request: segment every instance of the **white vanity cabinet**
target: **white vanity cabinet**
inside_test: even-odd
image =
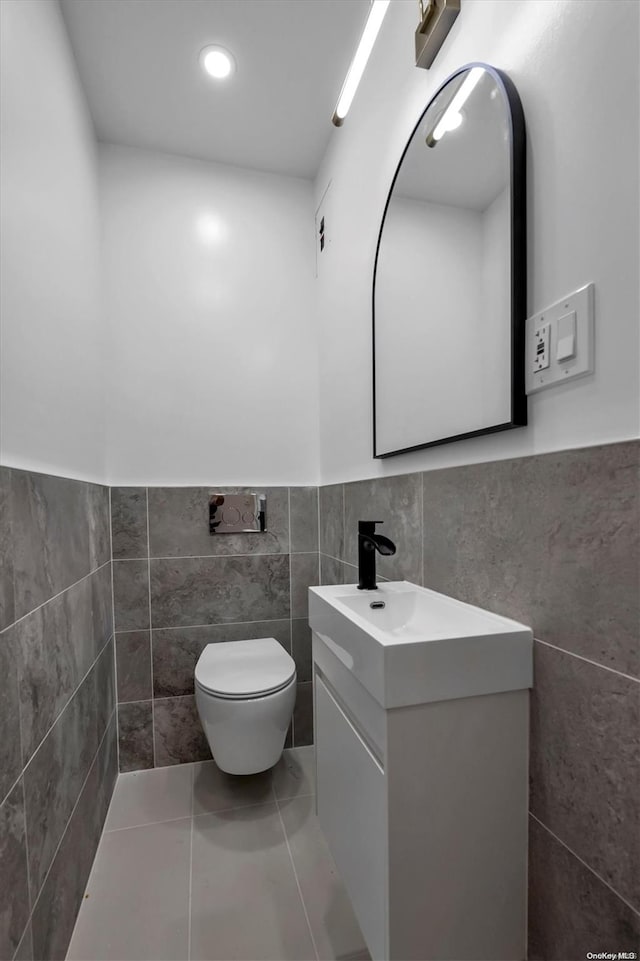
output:
[[[315,691],[316,728],[321,737],[317,759],[317,779],[322,788],[318,802],[321,824],[332,850],[339,852],[341,875],[351,895],[352,902],[371,951],[382,958],[386,942],[387,850],[383,841],[387,830],[387,811],[385,773],[380,764],[340,706],[320,675],[315,676]]]
[[[339,619],[323,617],[317,602],[310,602],[313,642],[318,819],[342,878],[374,961],[461,961],[515,961],[526,957],[526,925],[528,698],[531,670],[524,672],[522,688],[392,706],[380,703],[367,666],[360,670],[359,663],[368,653],[349,642],[348,629],[341,640]],[[313,588],[311,594],[333,589]]]

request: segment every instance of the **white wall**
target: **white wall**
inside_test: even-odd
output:
[[[99,299],[99,237],[94,136],[57,4],[46,0],[2,0],[1,5],[1,215],[2,219],[0,329],[0,460],[4,465],[95,480],[104,480],[104,422]]]
[[[329,242],[318,283],[320,364],[321,472],[323,483],[508,457],[636,437],[639,433],[638,336],[638,228],[639,4],[634,0],[497,0],[467,0],[431,71],[415,69],[412,54],[417,5],[411,0],[393,0],[349,116],[335,132],[316,183],[317,201],[331,181],[325,211]],[[379,461],[371,459],[371,284],[376,238],[387,191],[402,149],[419,114],[442,81],[458,66],[478,59],[507,71],[520,92],[528,130],[528,207],[529,315],[591,280],[596,284],[596,375],[539,394],[529,400],[530,427]]]
[[[108,364],[108,478],[113,484],[315,484],[318,474],[317,356],[314,293],[313,189],[310,182],[130,148],[99,146],[105,303],[109,335]]]

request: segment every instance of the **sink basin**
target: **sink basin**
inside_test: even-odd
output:
[[[387,708],[524,689],[532,686],[532,632],[529,627],[425,588],[404,581],[383,583],[373,592],[359,591],[354,584],[309,588],[309,624],[314,633],[383,707]]]

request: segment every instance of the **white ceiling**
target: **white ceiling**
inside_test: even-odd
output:
[[[152,149],[311,179],[316,174],[331,132],[331,116],[369,8],[369,0],[59,0],[99,140]],[[220,83],[207,78],[198,63],[198,52],[209,43],[228,47],[237,61],[237,71],[229,81]]]
[[[432,131],[442,111],[450,103],[466,75],[447,85],[428,110],[413,138],[394,188],[394,196],[482,211],[487,209],[509,182],[509,145],[508,108],[493,77],[486,72],[463,108],[464,121],[459,129],[445,134],[433,148],[426,147],[425,141],[427,133]]]

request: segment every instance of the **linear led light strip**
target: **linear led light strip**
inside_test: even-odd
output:
[[[391,0],[373,0],[371,8],[356,52],[350,66],[337,103],[332,119],[334,125],[339,126],[343,123],[352,102],[361,79],[388,7]]]
[[[462,122],[461,110],[485,71],[482,67],[473,67],[469,73],[433,130],[432,137],[435,142],[439,141],[448,131],[457,129]]]

